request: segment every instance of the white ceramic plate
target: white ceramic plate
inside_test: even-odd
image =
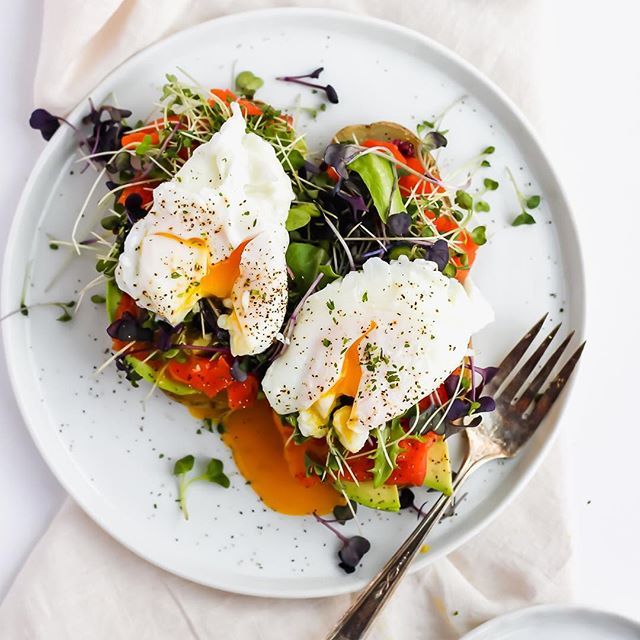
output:
[[[515,612],[492,620],[482,625],[463,637],[462,640],[640,640],[640,624],[618,615],[585,608],[557,605],[543,605]]]
[[[250,69],[267,81],[259,97],[281,107],[292,105],[300,92],[303,106],[320,105],[320,95],[274,80],[276,75],[305,73],[323,64],[323,80],[334,85],[341,99],[313,120],[301,120],[312,150],[322,148],[342,125],[386,119],[414,126],[463,97],[446,116],[450,144],[440,159],[445,174],[490,144],[496,147],[491,169],[482,174],[504,183],[498,191],[488,194],[492,212],[483,215],[491,238],[478,259],[474,277],[495,308],[497,321],[476,339],[480,363],[491,364],[546,311],[582,334],[584,309],[582,269],[573,224],[561,187],[530,128],[504,95],[462,60],[420,34],[387,23],[324,10],[275,10],[231,16],[198,26],[151,47],[125,63],[90,94],[95,103],[114,102],[134,110],[134,117],[147,118],[165,75],[182,67],[206,86],[229,86],[234,70]],[[133,389],[111,369],[96,377],[93,370],[106,359],[109,347],[103,309],[87,302],[72,323],[55,322],[56,310],[37,308],[26,318],[18,314],[4,323],[4,338],[12,383],[27,424],[44,458],[65,488],[98,524],[134,552],[171,572],[207,585],[248,594],[295,597],[312,597],[352,591],[363,586],[416,523],[411,513],[385,514],[362,510],[362,528],[374,545],[358,572],[348,577],[336,565],[336,540],[310,518],[283,517],[265,508],[234,469],[229,453],[216,435],[196,432],[199,425],[178,405],[159,394],[144,402],[148,388]],[[18,307],[25,270],[31,264],[28,303],[75,298],[77,291],[95,274],[91,257],[73,260],[51,287],[52,278],[68,260],[69,252],[48,249],[48,235],[65,239],[94,177],[74,163],[74,144],[70,129],[62,127],[43,152],[24,191],[7,246],[2,295],[4,312]],[[414,570],[453,550],[488,523],[531,477],[553,439],[558,423],[554,414],[515,462],[491,465],[467,484],[468,495],[455,516],[441,525],[430,540],[431,551],[415,561]],[[177,511],[172,461],[186,454],[223,458],[231,471],[232,489],[225,491],[214,486],[194,486],[190,496],[191,521],[185,522]],[[509,165],[527,193],[543,194],[535,227],[510,227],[517,203],[504,173]],[[91,202],[79,235],[88,232],[99,218]],[[76,124],[88,108],[85,100],[69,117]]]

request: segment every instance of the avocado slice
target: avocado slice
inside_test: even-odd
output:
[[[424,482],[424,486],[434,489],[443,493],[444,495],[449,496],[453,493],[451,467],[448,446],[443,436],[439,436],[437,441],[429,448],[428,453],[426,474]]]
[[[184,384],[172,380],[164,376],[157,377],[158,372],[146,363],[132,356],[126,356],[125,359],[135,372],[147,381],[158,386],[162,390],[179,396],[192,395],[198,393],[196,390]]]
[[[109,322],[113,322],[115,314],[121,299],[122,293],[115,282],[116,281],[111,279],[106,282],[105,294],[107,315],[108,315]]]
[[[399,511],[400,507],[399,494],[397,486],[393,485],[385,485],[375,488],[372,481],[362,482],[358,484],[352,482],[342,481],[341,486],[347,497],[357,503],[370,508],[387,511]]]

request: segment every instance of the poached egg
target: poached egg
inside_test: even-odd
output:
[[[273,409],[281,415],[298,412],[298,427],[304,436],[323,437],[332,425],[339,440],[348,451],[356,452],[364,446],[370,430],[381,427],[389,420],[400,415],[436,389],[458,367],[467,353],[470,336],[493,319],[493,312],[471,283],[467,288],[439,272],[435,263],[419,259],[411,261],[404,255],[397,260],[387,263],[378,258],[370,258],[359,272],[352,272],[308,297],[300,311],[288,348],[268,369],[262,383],[265,394]],[[353,404],[338,407],[340,395],[353,398]]]
[[[210,141],[197,147],[190,158],[170,181],[161,184],[154,191],[152,208],[146,216],[135,223],[126,239],[115,273],[118,288],[130,295],[140,307],[151,311],[174,326],[182,321],[201,298],[213,296],[222,299],[227,312],[219,317],[219,325],[230,332],[230,347],[234,355],[257,354],[270,345],[281,328],[287,306],[287,275],[285,255],[289,238],[284,224],[294,195],[290,182],[270,144],[255,134],[246,132],[246,123],[237,103],[231,103],[232,115]]]

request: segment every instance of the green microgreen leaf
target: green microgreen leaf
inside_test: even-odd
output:
[[[479,200],[475,202],[475,207],[474,207],[477,212],[489,212],[490,210],[490,204],[483,200]]]
[[[185,474],[192,470],[195,462],[195,459],[193,455],[188,455],[176,461],[175,466],[174,464],[173,474],[177,476]]]
[[[304,293],[315,279],[320,271],[320,267],[327,264],[329,260],[329,255],[325,248],[311,244],[302,242],[291,242],[286,253],[286,261],[294,276],[293,286],[298,293]]]
[[[321,215],[316,205],[312,203],[301,203],[290,208],[286,222],[286,228],[289,232],[303,227],[308,224],[312,217],[318,217]]]
[[[526,207],[529,209],[533,209],[537,208],[540,204],[542,198],[538,195],[534,195],[529,197],[526,201]]]
[[[223,471],[223,462],[213,457],[208,464],[205,473],[206,479],[210,482],[218,484],[227,489],[230,485],[230,481]]]
[[[474,243],[479,246],[486,244],[486,226],[478,226],[471,231],[471,237]]]
[[[527,212],[523,210],[513,221],[511,226],[531,225],[536,223],[535,219]]]
[[[461,208],[465,210],[471,210],[473,206],[473,199],[471,195],[465,191],[461,190],[456,191],[455,200],[456,204]]]
[[[95,294],[91,296],[91,301],[95,304],[103,304],[106,302],[106,298],[103,296],[99,294]]]
[[[254,74],[250,71],[246,70],[241,72],[236,76],[235,83],[235,87],[238,92],[250,99],[254,97],[255,92],[264,85],[264,80]]]
[[[484,185],[486,190],[493,191],[497,190],[499,186],[498,182],[494,180],[489,178],[485,178],[483,182]]]
[[[493,146],[488,146],[482,151],[482,155],[490,155],[494,153],[495,151],[495,147]]]

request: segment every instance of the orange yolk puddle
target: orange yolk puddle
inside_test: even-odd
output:
[[[344,499],[333,487],[318,482],[307,487],[293,476],[285,456],[284,439],[274,421],[273,411],[266,400],[260,400],[253,407],[232,413],[225,421],[225,431],[221,439],[231,448],[238,469],[266,505],[276,511],[288,515],[325,514],[330,512],[338,504],[344,504]],[[207,416],[206,409],[194,408],[189,411],[195,416],[201,419]]]
[[[216,263],[209,266],[206,274],[199,283],[199,287],[203,297],[213,296],[219,298],[226,298],[230,296],[235,282],[239,276],[240,272],[240,263],[243,251],[249,239],[236,247],[228,257]],[[156,235],[174,240],[186,246],[194,247],[208,250],[206,241],[200,238],[189,238],[185,239],[167,232],[158,232]]]

